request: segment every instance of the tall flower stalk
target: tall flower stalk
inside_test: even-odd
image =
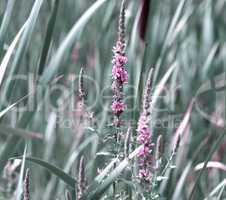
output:
[[[116,127],[120,127],[121,123],[120,116],[122,114],[126,107],[126,105],[123,98],[123,88],[124,84],[128,82],[128,74],[125,68],[126,62],[127,64],[128,59],[125,53],[125,45],[126,47],[125,40],[125,0],[122,0],[121,8],[120,13],[118,31],[118,38],[116,44],[113,48],[113,53],[112,65],[113,63],[112,70],[112,86],[113,96],[111,108],[114,116],[114,122],[113,122]],[[117,144],[119,140],[119,135],[117,132],[114,134],[115,142],[115,149],[116,151],[115,156],[116,158],[118,153],[117,153],[119,149],[117,146]],[[113,195],[115,198],[116,194],[116,182],[114,182],[113,185]],[[114,164],[114,169],[116,166],[116,164]]]
[[[123,99],[123,88],[124,84],[128,82],[128,74],[125,68],[125,64],[126,64],[128,60],[126,55],[125,54],[125,0],[122,1],[122,2],[119,21],[118,36],[118,38],[115,46],[113,49],[113,54],[114,52],[112,63],[113,64],[112,71],[112,79],[113,79],[112,83],[113,99],[111,108],[114,115],[114,123],[118,128],[120,125],[120,115],[122,114],[126,107],[126,105]]]
[[[79,165],[78,183],[77,188],[77,199],[79,200],[83,197],[82,196],[86,189],[87,181],[86,183],[85,167],[84,157],[81,157]]]
[[[151,143],[152,135],[152,134],[149,127],[150,119],[150,113],[151,93],[151,88],[153,76],[153,68],[151,68],[149,72],[143,96],[143,102],[142,112],[139,119],[137,129],[138,136],[137,137],[137,142],[141,145],[143,145],[138,155],[139,157],[139,169],[138,176],[141,181],[141,182],[145,182],[150,183],[151,179],[152,158],[151,153],[152,141]]]
[[[30,178],[30,170],[28,169],[27,168],[25,177],[24,182],[24,190],[23,194],[24,198],[22,199],[26,200],[29,200],[30,198],[29,186],[30,186],[29,180]]]

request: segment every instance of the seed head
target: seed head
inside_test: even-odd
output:
[[[77,199],[80,200],[83,194],[86,189],[86,184],[87,186],[86,181],[85,170],[85,166],[84,157],[81,157],[79,167],[78,183],[77,192]]]
[[[119,32],[119,41],[122,41],[120,42],[125,43],[125,0],[122,0],[121,8],[120,12],[119,23],[118,34]]]
[[[30,185],[29,182],[30,174],[30,170],[28,169],[27,168],[25,177],[24,182],[24,193],[23,197],[24,195],[24,200],[29,200],[30,199],[29,186]]]
[[[153,78],[153,73],[154,69],[152,68],[151,68],[148,74],[148,76],[145,87],[143,97],[143,111],[147,113],[148,115],[150,111],[149,111],[151,100],[151,93]]]
[[[85,96],[84,87],[84,71],[82,67],[79,74],[79,98],[82,102],[83,101]]]

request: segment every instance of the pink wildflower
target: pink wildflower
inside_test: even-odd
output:
[[[143,144],[148,143],[146,142],[150,141],[151,137],[151,135],[149,131],[147,129],[147,131],[141,134],[139,134],[137,139],[138,143]]]
[[[140,179],[145,179],[149,178],[150,174],[149,170],[145,169],[140,169],[138,175]]]
[[[118,115],[119,114],[123,112],[126,106],[125,103],[116,101],[113,102],[111,107],[114,113]]]
[[[148,126],[149,121],[149,117],[144,113],[142,113],[139,120],[138,124],[138,128],[137,129],[138,135],[137,139],[138,143],[142,144],[146,144],[150,142],[151,137],[151,133]]]
[[[118,40],[115,47],[113,47],[113,52],[116,54],[124,51],[125,46],[124,42],[122,42],[119,40]]]
[[[140,150],[138,155],[142,157],[148,156],[150,150],[148,146],[143,146]]]
[[[116,126],[120,126],[120,116],[125,109],[126,105],[123,101],[123,88],[124,84],[128,82],[128,73],[125,68],[125,64],[128,62],[128,58],[125,54],[125,26],[124,22],[125,14],[125,2],[123,1],[120,14],[119,25],[119,29],[118,34],[119,36],[117,41],[115,47],[113,47],[113,53],[114,53],[112,61],[113,66],[112,67],[112,79],[113,79],[112,83],[113,99],[111,108],[113,112],[114,116],[114,123]]]
[[[146,182],[146,177],[150,175],[148,174],[151,173],[150,168],[151,170],[152,163],[150,151],[152,146],[151,139],[151,132],[149,127],[150,117],[150,113],[149,109],[151,88],[152,76],[152,70],[153,72],[152,68],[149,74],[144,93],[143,100],[143,109],[138,122],[137,131],[138,134],[137,139],[138,143],[144,145],[141,149],[138,154],[139,158],[139,163],[141,163],[140,167],[142,167],[143,168],[139,170],[139,178],[144,179]]]
[[[128,74],[126,70],[122,67],[117,67],[115,64],[112,69],[112,75],[114,79],[118,79],[123,83],[127,83],[128,81]]]
[[[112,63],[118,67],[124,67],[124,65],[128,62],[128,58],[126,56],[118,54],[119,55],[116,55],[113,59]]]

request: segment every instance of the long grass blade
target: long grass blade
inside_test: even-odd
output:
[[[24,100],[29,96],[27,95],[23,97],[19,100],[11,105],[7,107],[1,111],[0,112],[0,119],[2,117],[9,111],[18,104]]]
[[[1,88],[2,81],[4,77],[6,70],[7,67],[11,57],[18,42],[27,24],[27,22],[25,22],[25,23],[21,28],[20,30],[15,37],[13,41],[9,47],[0,65],[0,86]]]
[[[193,196],[194,195],[197,188],[198,183],[203,173],[206,168],[207,165],[213,154],[217,149],[219,146],[219,145],[222,141],[226,134],[226,130],[224,130],[218,137],[216,141],[211,148],[209,154],[208,154],[202,169],[198,175],[195,181],[195,183],[192,189],[188,199],[191,200],[192,200]]]
[[[3,45],[2,43],[6,32],[9,25],[10,21],[12,18],[12,13],[16,0],[9,0],[7,4],[7,7],[4,14],[4,17],[3,17],[0,29],[0,47],[1,49]],[[1,51],[0,54],[1,56]]]
[[[46,169],[51,173],[55,175],[61,180],[73,188],[74,188],[74,186],[76,182],[76,180],[59,168],[43,160],[37,158],[31,157],[25,157],[26,160],[36,164]],[[11,158],[14,159],[20,159],[19,157],[17,158]]]
[[[142,147],[141,145],[140,147],[136,148],[129,156],[119,163],[119,164],[109,175],[105,180],[104,179],[102,184],[100,181],[103,178],[95,180],[93,184],[88,188],[88,190],[87,194],[84,194],[82,198],[82,200],[85,200],[98,199],[103,195],[104,191],[106,191],[113,182],[114,184],[114,182],[124,169],[129,165],[131,160],[136,156]],[[103,177],[106,175],[99,175],[99,177]],[[104,173],[106,173],[105,170]]]
[[[26,144],[24,151],[22,159],[22,162],[20,171],[19,180],[16,191],[16,200],[20,200],[23,192],[23,180],[25,168],[25,163],[27,150],[27,146]]]
[[[225,188],[226,184],[226,179],[225,179],[217,185],[210,193],[204,200],[207,200],[214,197],[219,191],[220,190]],[[220,200],[220,198],[218,195],[219,199]]]
[[[79,36],[84,27],[91,18],[96,12],[107,0],[98,0],[85,12],[75,24],[62,43],[55,54],[50,61],[50,62],[46,70],[44,70],[43,74],[41,77],[40,82],[45,85],[46,84],[51,80],[58,70],[65,54],[68,50],[69,49],[71,48],[75,41]]]
[[[40,133],[37,133],[25,130],[18,128],[12,128],[8,126],[2,125],[0,125],[0,134],[4,134],[6,135],[10,134],[19,136],[25,139],[36,139],[40,140],[44,138],[43,137]]]
[[[49,53],[50,46],[52,39],[53,34],[55,26],[57,15],[59,4],[59,0],[55,0],[53,10],[49,20],[46,33],[45,40],[43,47],[41,56],[38,70],[38,74],[41,75],[43,72],[47,57]]]

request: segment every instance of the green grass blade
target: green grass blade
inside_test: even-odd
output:
[[[13,151],[14,153],[15,148],[20,141],[21,137],[20,137],[16,135],[12,135],[8,137],[7,140],[2,148],[0,152],[0,171],[1,173],[5,166],[9,158],[13,156]],[[31,120],[34,114],[34,111],[30,112],[31,111],[26,111],[22,116],[16,126],[18,127],[25,128],[26,128],[29,123]]]
[[[32,34],[34,30],[35,25],[38,17],[39,12],[44,1],[45,0],[36,0],[32,9],[30,15],[27,20],[27,24],[23,33],[21,37],[21,39],[18,45],[18,47],[15,53],[15,56],[12,62],[12,64],[10,68],[9,77],[13,77],[19,70],[19,65],[21,64],[22,60],[23,57],[27,49],[28,45],[30,42]],[[10,84],[10,82],[7,82],[2,93],[3,96],[5,97],[12,96],[13,92],[12,92],[16,86],[17,85],[16,82],[14,84]]]
[[[55,26],[56,19],[59,5],[59,0],[55,0],[53,10],[48,23],[47,28],[45,39],[43,47],[41,56],[38,70],[38,74],[41,75],[43,72],[46,61],[49,51],[52,38]]]
[[[206,159],[205,162],[205,163],[202,169],[198,175],[195,181],[195,183],[193,187],[189,197],[188,200],[192,200],[193,196],[194,195],[197,188],[198,183],[204,171],[205,170],[209,160],[210,160],[214,152],[218,149],[220,144],[223,140],[226,134],[225,130],[226,132],[225,128],[223,131],[218,137],[216,141],[213,145],[211,149],[210,150],[209,154],[208,154]]]
[[[159,97],[159,96],[163,90],[165,85],[173,72],[178,65],[177,63],[173,63],[164,75],[160,81],[157,85],[154,91],[153,96],[152,102],[152,106],[156,106],[154,105],[156,104]]]
[[[181,0],[179,4],[173,17],[169,26],[167,33],[165,37],[165,39],[163,43],[163,46],[161,50],[160,55],[157,62],[155,69],[154,84],[157,80],[157,78],[159,74],[161,66],[163,62],[163,58],[164,58],[166,53],[169,46],[172,41],[173,31],[174,33],[177,24],[184,8],[185,6],[186,0]]]
[[[180,177],[179,181],[177,182],[175,190],[172,197],[172,200],[176,200],[180,199],[182,190],[184,185],[185,185],[186,179],[190,170],[192,166],[192,162],[191,161],[189,162],[188,163],[181,176]]]
[[[0,112],[0,119],[2,117],[9,111],[19,103],[21,102],[29,96],[27,95],[23,97],[11,105],[1,111]]]
[[[169,28],[167,33],[163,48],[163,51],[165,51],[170,41],[176,26],[178,21],[180,17],[186,2],[186,0],[184,0],[180,1],[180,2],[175,13],[173,17]]]
[[[12,15],[12,13],[16,0],[9,0],[7,6],[6,11],[5,9],[4,17],[3,17],[0,29],[0,56],[1,56],[3,48],[2,48],[4,44],[3,43],[5,35],[11,19]]]
[[[221,192],[222,187],[223,188],[223,190],[226,185],[226,180],[225,179],[217,185],[210,193],[204,200],[207,200],[214,197],[220,190]]]
[[[69,172],[75,161],[83,150],[94,141],[97,137],[96,135],[92,135],[79,145],[77,149],[76,147],[75,151],[74,149],[71,155],[68,159],[65,165],[64,170],[65,172]]]
[[[123,170],[129,165],[131,160],[137,155],[140,150],[141,146],[137,148],[129,155],[129,156],[119,163],[119,164],[109,175],[102,183],[102,178],[106,176],[102,174],[98,175],[93,184],[92,183],[88,189],[87,193],[83,195],[82,200],[90,200],[99,199],[103,194],[109,187],[120,175]],[[105,172],[109,170],[104,170],[103,173],[107,173]],[[111,165],[113,164],[111,163],[110,163]]]
[[[224,183],[224,185],[221,189],[218,195],[216,200],[221,200],[222,198],[223,193],[224,194],[226,183]]]
[[[25,130],[18,128],[12,128],[8,126],[2,125],[0,125],[0,134],[4,134],[6,135],[10,134],[19,136],[25,139],[39,139],[39,140],[43,138],[41,134]]]
[[[6,70],[7,67],[14,50],[26,26],[27,22],[26,22],[21,28],[19,32],[17,34],[13,41],[9,47],[0,65],[0,86],[1,86]]]
[[[213,61],[219,46],[219,43],[215,43],[217,44],[214,44],[208,56],[207,57],[207,58],[202,69],[202,74],[201,72],[202,78],[204,81],[207,76],[211,68],[212,64]]]
[[[25,165],[25,161],[27,149],[27,145],[26,145],[24,150],[24,154],[23,154],[21,167],[20,171],[19,180],[16,191],[16,200],[20,200],[23,192],[23,181],[24,173]]]
[[[38,165],[46,169],[51,173],[58,177],[61,180],[73,188],[74,188],[76,181],[76,180],[64,172],[64,171],[57,167],[51,164],[50,164],[47,162],[38,158],[30,157],[28,157],[24,158],[28,161],[29,161]],[[21,159],[19,158],[11,158],[14,159]]]
[[[93,16],[97,11],[107,0],[100,0],[98,1],[97,1],[85,12],[75,24],[62,43],[58,49],[56,53],[52,58],[46,70],[44,70],[43,74],[41,77],[40,82],[45,85],[46,84],[51,80],[58,70],[65,54],[72,46],[81,33],[81,31],[87,23]]]

